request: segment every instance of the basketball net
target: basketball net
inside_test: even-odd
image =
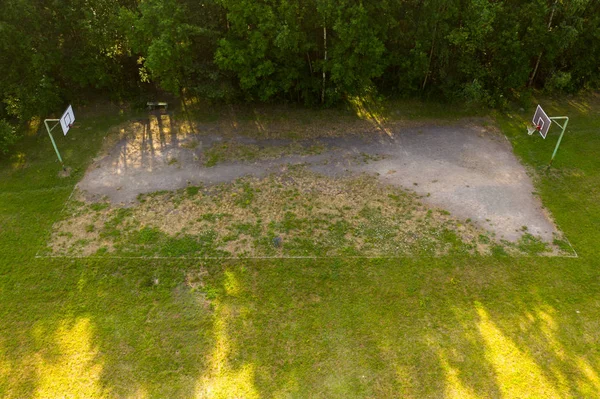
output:
[[[532,135],[535,131],[539,131],[541,130],[541,126],[539,125],[532,124],[527,127],[528,135]]]

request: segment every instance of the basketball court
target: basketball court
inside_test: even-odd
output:
[[[249,161],[227,160],[208,166],[204,163],[207,151],[221,143],[252,146],[260,151],[290,145],[291,140],[256,140],[246,137],[224,137],[216,127],[195,129],[198,134],[182,133],[176,123],[158,119],[147,124],[135,123],[130,126],[132,132],[124,137],[94,162],[78,186],[89,202],[107,199],[114,205],[128,207],[135,206],[138,195],[164,190],[175,190],[191,186],[232,182],[245,176],[260,178],[283,172],[292,166],[299,165],[321,175],[333,178],[366,174],[376,176],[381,183],[398,187],[418,194],[426,205],[446,210],[455,218],[467,220],[492,233],[499,240],[517,241],[526,233],[550,243],[559,233],[535,192],[530,176],[514,155],[510,144],[503,134],[493,127],[471,121],[445,126],[430,125],[411,128],[392,128],[393,137],[386,135],[356,135],[344,137],[315,139],[309,142],[295,141],[305,148],[316,144],[324,148],[319,154],[297,153],[284,153],[280,156]]]

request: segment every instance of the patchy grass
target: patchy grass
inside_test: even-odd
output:
[[[80,118],[81,127],[56,140],[74,174],[62,180],[46,136],[28,136],[8,159],[0,160],[0,392],[1,398],[70,397],[228,398],[289,397],[342,398],[362,397],[593,398],[600,396],[600,326],[599,279],[600,161],[599,100],[594,97],[543,103],[550,115],[570,115],[571,123],[552,170],[544,172],[556,136],[544,141],[525,135],[523,127],[532,110],[496,116],[519,155],[538,177],[536,190],[576,250],[580,258],[512,257],[502,247],[490,257],[455,254],[439,258],[418,255],[397,259],[322,259],[206,261],[180,259],[36,258],[36,253],[47,244],[53,223],[64,219],[75,202],[67,203],[66,214],[61,212],[77,181],[101,146],[108,127],[120,121],[106,117]],[[138,237],[136,245],[154,247],[163,239],[184,240],[169,247],[175,253],[186,252],[185,236],[167,233],[145,224],[125,234]],[[239,217],[232,212],[251,212],[263,195],[257,191],[249,207],[219,208],[194,217],[210,224]],[[273,225],[273,232],[295,231],[312,218],[288,208]],[[351,229],[350,219],[329,222],[328,235],[339,243]],[[94,233],[102,230],[107,220],[96,214],[112,214],[117,210],[103,206],[91,211],[89,225],[95,223]],[[254,218],[241,228],[249,240],[272,223]],[[204,201],[204,188],[182,200],[176,210],[183,210],[187,201]],[[377,206],[370,205],[357,220],[378,220]],[[301,201],[302,194],[279,182],[287,198]],[[406,201],[398,191],[384,196],[389,203]],[[312,111],[302,111],[310,127]],[[327,117],[327,111],[318,111],[315,119]],[[229,204],[219,198],[215,191],[215,204]],[[147,203],[168,194],[145,198]],[[433,210],[429,217],[447,216]],[[385,228],[371,237],[389,234]],[[97,252],[114,251],[101,245]],[[124,216],[123,225],[134,215]],[[455,240],[451,233],[444,240]]]
[[[202,188],[198,187],[140,197],[140,204],[131,208],[104,208],[94,213],[92,205],[75,199],[66,209],[67,219],[57,224],[50,245],[51,254],[59,255],[76,254],[90,256],[100,247],[107,247],[116,256],[174,256],[211,257],[220,255],[229,257],[348,256],[402,256],[417,255],[440,256],[450,254],[491,254],[491,243],[504,246],[511,254],[547,252],[547,248],[535,249],[532,241],[521,246],[500,244],[470,223],[461,222],[438,210],[433,218],[433,211],[420,203],[416,195],[378,183],[374,176],[333,179],[310,172],[302,168],[292,168],[290,172],[261,179],[243,178],[234,183]],[[165,247],[176,246],[180,242],[187,250],[165,251]],[[276,237],[279,244],[274,248],[273,241]],[[487,237],[487,242],[480,240],[481,235]],[[185,247],[196,240],[196,246]],[[155,240],[146,240],[149,233]],[[87,250],[82,242],[90,244]]]
[[[479,123],[490,123],[489,111],[474,107],[467,107],[462,104],[450,104],[429,102],[425,107],[421,101],[407,100],[400,100],[384,102],[372,99],[357,101],[350,99],[344,105],[331,109],[314,109],[299,107],[295,105],[233,105],[225,106],[208,104],[197,99],[190,99],[187,105],[193,121],[189,121],[185,113],[176,113],[176,117],[183,125],[187,124],[191,126],[188,130],[213,134],[217,133],[226,137],[246,136],[255,139],[307,140],[324,137],[336,137],[354,135],[361,136],[385,133],[405,127],[413,127],[421,125],[463,123],[465,118],[470,118]]]
[[[315,144],[304,144],[297,142],[293,142],[289,144],[262,146],[254,144],[246,144],[232,141],[215,144],[203,153],[205,166],[211,167],[223,162],[242,161],[251,161],[272,159],[276,159],[290,155],[316,155],[325,151],[325,146],[319,143]]]

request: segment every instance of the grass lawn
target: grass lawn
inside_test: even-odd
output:
[[[542,102],[549,115],[570,115],[571,121],[552,170],[544,172],[557,136],[551,134],[547,140],[526,136],[524,123],[532,110],[491,115],[512,142],[516,153],[535,174],[538,193],[577,252],[579,258],[510,257],[500,252],[486,257],[459,252],[443,257],[417,255],[396,259],[295,259],[206,261],[189,259],[35,258],[50,239],[53,224],[63,218],[62,211],[74,187],[101,146],[108,128],[129,117],[81,116],[81,127],[56,141],[73,171],[71,178],[58,178],[58,165],[47,136],[29,136],[21,142],[11,157],[0,163],[0,398],[106,397],[149,398],[256,398],[260,397],[337,398],[367,397],[450,398],[575,398],[600,396],[600,228],[600,99],[593,96],[558,102]],[[412,103],[394,103],[383,109],[365,111],[378,124],[388,118],[451,118],[456,109]],[[342,116],[348,124],[352,117],[348,111],[317,111],[317,121]],[[274,117],[298,118],[310,126],[311,113],[292,110]],[[251,122],[264,120],[270,113],[237,111]]]

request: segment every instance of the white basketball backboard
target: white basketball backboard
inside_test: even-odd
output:
[[[75,121],[75,118],[72,107],[70,104],[67,109],[63,114],[60,119],[60,124],[63,132],[65,136],[66,136],[70,128]]]
[[[542,106],[538,105],[534,116],[532,120],[533,124],[538,127],[538,129],[542,137],[545,139],[550,128],[551,123],[550,119],[541,107]]]

